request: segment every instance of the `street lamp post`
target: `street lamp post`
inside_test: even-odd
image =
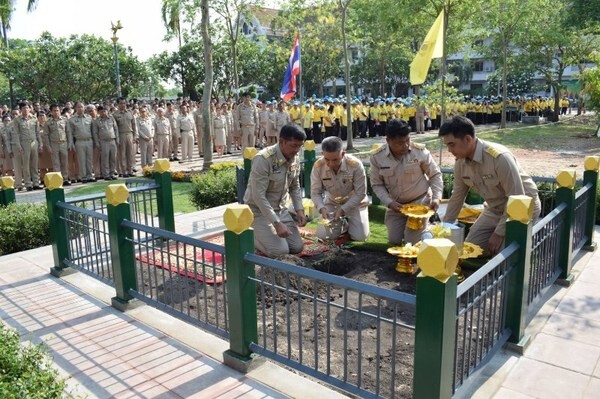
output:
[[[120,19],[115,26],[111,21],[111,30],[113,31],[113,35],[111,39],[113,43],[114,53],[115,68],[116,82],[118,98],[122,96],[121,88],[120,75],[117,44],[118,38],[116,34],[118,30],[122,29],[123,27],[121,24]]]

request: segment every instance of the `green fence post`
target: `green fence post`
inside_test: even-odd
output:
[[[314,140],[307,140],[304,144],[304,157],[305,161],[304,166],[304,189],[306,198],[311,198],[311,186],[310,188],[311,181],[310,179],[312,170],[315,162],[316,157],[316,153],[315,149],[316,145]]]
[[[252,147],[246,147],[243,152],[244,164],[244,173],[245,183],[244,181],[245,186],[243,187],[247,187],[250,175],[253,157],[254,158],[258,152],[256,148]]]
[[[588,212],[587,210],[588,217],[585,226],[585,234],[587,238],[584,249],[590,251],[594,251],[597,246],[596,242],[594,240],[594,227],[596,219],[596,207],[598,200],[598,172],[600,164],[600,157],[596,156],[586,156],[584,163],[585,168],[583,181],[585,185],[591,182],[592,186],[592,190],[588,204]]]
[[[249,348],[249,344],[258,340],[257,325],[256,288],[255,283],[249,279],[255,277],[254,266],[244,262],[245,253],[254,253],[254,236],[253,231],[250,227],[253,221],[253,213],[247,205],[231,205],[226,210],[223,217],[226,230],[224,234],[225,238],[225,249],[227,288],[227,295],[229,314],[230,349],[224,352],[224,362],[229,366],[245,373],[257,365],[257,358]]]
[[[576,174],[575,170],[565,169],[559,172],[556,179],[558,188],[556,190],[556,204],[566,203],[567,207],[566,212],[566,216],[562,232],[562,238],[560,243],[559,258],[559,265],[562,270],[557,283],[568,286],[572,281],[573,277],[571,273],[573,233],[575,218],[575,194]]]
[[[0,205],[6,206],[10,204],[16,202],[15,192],[14,185],[14,178],[11,176],[5,176],[0,179]]]
[[[531,197],[524,195],[509,196],[507,207],[508,220],[506,226],[505,244],[508,245],[515,241],[519,246],[516,262],[508,284],[506,324],[511,330],[511,335],[508,340],[510,349],[522,354],[529,342],[529,336],[525,335],[527,308],[527,300],[529,289],[529,281],[531,265],[532,235],[532,221],[534,201]]]
[[[172,182],[170,170],[170,164],[168,159],[158,159],[154,161],[153,173],[153,177],[156,183],[160,187],[157,191],[158,214],[159,228],[168,231],[175,232],[174,209],[173,201]]]
[[[131,229],[123,228],[121,224],[123,220],[131,220],[131,208],[128,202],[129,192],[125,184],[113,184],[106,187],[106,194],[108,218],[108,223],[111,258],[116,294],[111,300],[112,306],[122,311],[130,309],[134,303],[134,299],[129,293],[130,289],[136,290],[137,286],[135,275],[135,263],[134,246],[131,241],[132,235]]]
[[[44,177],[45,192],[50,231],[50,236],[52,244],[54,266],[50,270],[51,276],[60,277],[77,272],[64,264],[64,260],[68,258],[68,248],[66,224],[64,220],[65,216],[65,210],[55,205],[59,202],[65,202],[65,196],[63,186],[63,178],[60,172],[52,172],[46,174]]]
[[[417,278],[414,368],[413,399],[444,399],[452,397],[452,389],[454,377],[454,350],[456,326],[457,278],[454,274],[458,261],[458,252],[456,247],[449,239],[425,239],[417,259],[418,264],[422,271]]]

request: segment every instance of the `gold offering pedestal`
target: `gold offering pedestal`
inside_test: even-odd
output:
[[[419,204],[405,204],[400,207],[399,211],[403,214],[408,217],[407,227],[412,230],[417,230],[422,229],[425,225],[427,220],[434,214],[434,210],[427,206]]]
[[[414,274],[418,271],[418,267],[416,266],[415,261],[418,255],[420,246],[420,242],[414,245],[410,245],[391,247],[387,249],[388,253],[397,257],[398,259],[395,270],[401,273]]]
[[[463,243],[462,251],[459,251],[459,261],[456,268],[455,273],[457,276],[457,282],[461,282],[464,281],[465,277],[462,271],[461,263],[463,259],[476,258],[483,254],[483,249],[479,246],[475,244],[468,242]]]

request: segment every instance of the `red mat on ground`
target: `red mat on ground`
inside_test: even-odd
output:
[[[223,261],[223,255],[209,250],[196,249],[196,255],[194,258],[194,251],[189,247],[185,248],[184,244],[181,243],[177,246],[173,246],[166,250],[156,250],[136,257],[138,261],[151,265],[188,277],[197,279],[208,284],[219,284],[225,282],[225,273]]]

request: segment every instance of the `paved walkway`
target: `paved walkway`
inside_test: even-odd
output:
[[[600,398],[600,250],[579,256],[573,270],[575,281],[570,287],[553,286],[545,296],[545,300],[529,324],[526,333],[531,336],[531,343],[522,356],[503,350],[476,376],[476,385],[462,396],[463,398],[492,399],[596,399]],[[596,243],[600,238],[600,226],[596,226]]]

